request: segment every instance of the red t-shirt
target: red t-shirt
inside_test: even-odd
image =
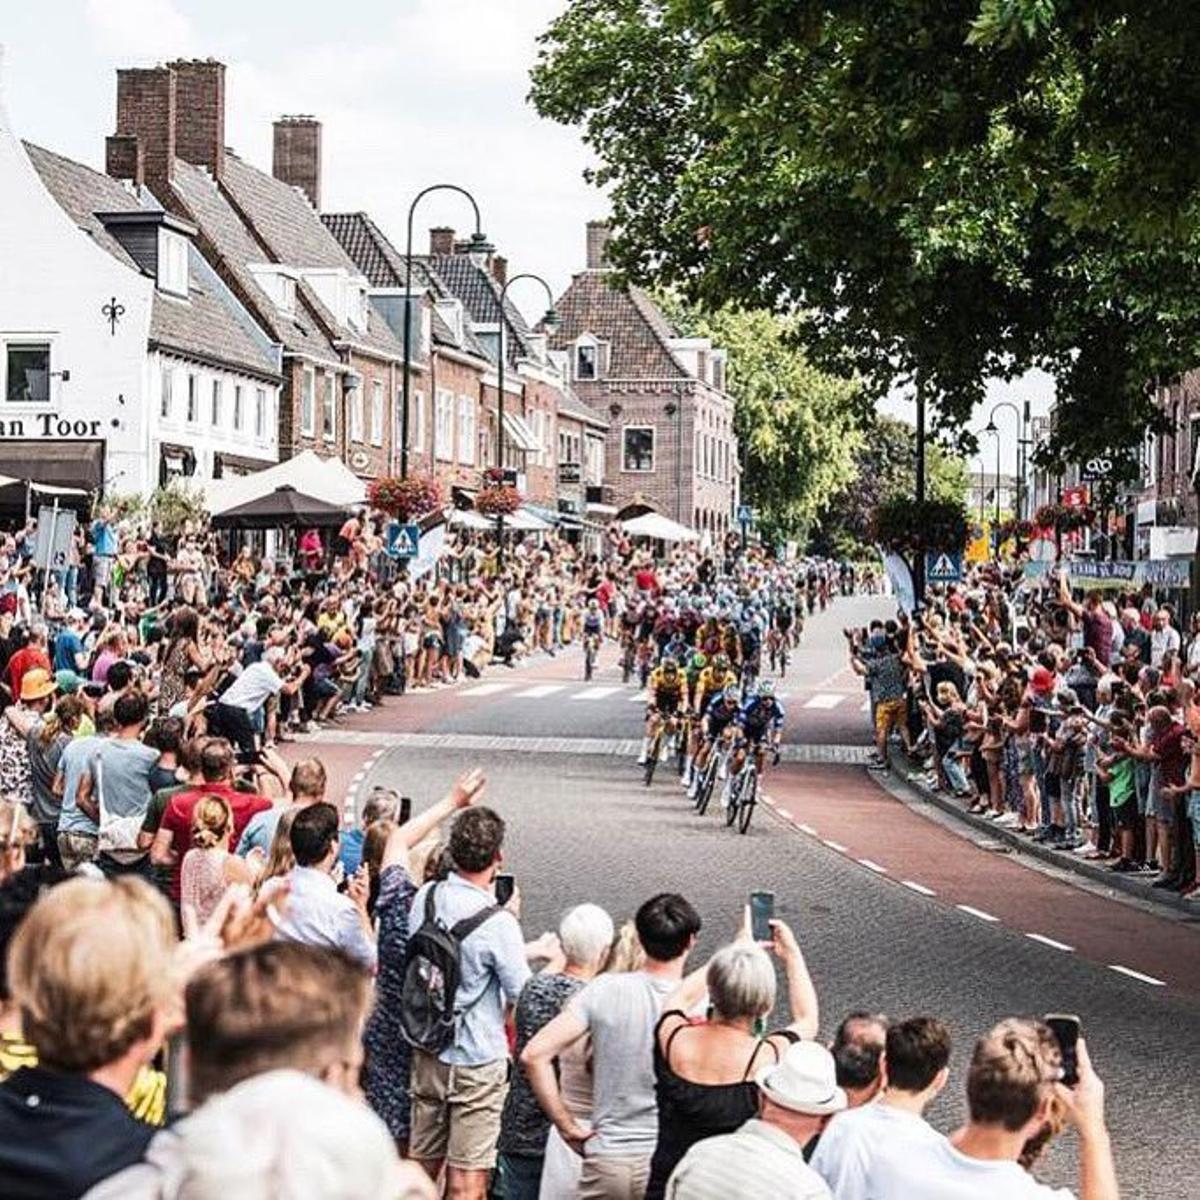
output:
[[[24,676],[29,670],[39,667],[50,670],[50,662],[46,653],[34,647],[26,646],[14,654],[8,663],[8,681],[14,700],[19,700],[21,684]]]
[[[171,896],[178,903],[181,896],[181,871],[183,858],[191,847],[191,824],[194,809],[199,800],[207,796],[217,796],[227,800],[233,815],[234,827],[229,846],[236,846],[246,826],[254,815],[272,807],[271,801],[260,795],[238,791],[224,784],[204,784],[172,797],[164,813],[160,827],[170,831],[173,836],[172,847],[177,857],[172,867]]]
[[[642,591],[648,591],[656,594],[659,590],[659,584],[655,572],[649,568],[642,568],[635,573],[635,583],[637,588]]]

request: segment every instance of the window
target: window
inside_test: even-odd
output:
[[[50,344],[43,342],[9,342],[6,347],[6,378],[5,396],[8,403],[48,403],[50,398]]]
[[[382,381],[376,379],[373,383],[370,426],[370,439],[373,446],[383,446],[384,424],[384,390]]]
[[[289,276],[281,275],[278,278],[278,287],[279,307],[283,312],[291,313],[295,312],[296,290],[296,281]]]
[[[172,395],[174,370],[169,367],[163,367],[161,372],[160,395],[160,417],[165,420],[170,420],[172,413],[173,399]]]
[[[244,418],[243,407],[243,387],[239,384],[235,384],[233,394],[233,427],[235,431],[240,432],[243,427]]]
[[[357,386],[349,394],[348,402],[350,431],[349,436],[352,442],[363,442],[364,410],[363,381],[359,380]]]
[[[303,371],[301,386],[300,422],[301,434],[308,437],[315,437],[315,373],[313,368],[305,367]]]
[[[254,434],[257,439],[262,440],[266,437],[267,421],[267,394],[265,388],[257,388],[255,396]]]
[[[211,423],[213,427],[221,426],[222,410],[222,392],[223,388],[222,381],[215,378],[212,382],[211,393]]]
[[[586,483],[593,486],[601,484],[604,478],[606,449],[604,439],[596,437],[588,437],[586,443]]]
[[[195,374],[189,373],[188,377],[186,418],[189,423],[194,424],[198,422],[198,379]]]
[[[180,296],[188,296],[188,245],[186,239],[180,234],[161,228],[159,232],[157,273],[157,281],[159,288]]]
[[[325,385],[322,408],[322,436],[325,441],[332,442],[336,440],[337,432],[337,413],[336,409],[337,399],[337,378],[333,372],[325,372]]]
[[[454,420],[454,397],[452,393],[439,389],[436,395],[434,410],[434,456],[441,461],[453,461]]]
[[[652,426],[626,426],[623,431],[623,445],[622,470],[629,472],[652,472],[654,468],[654,450],[655,432]]]
[[[598,376],[598,347],[593,343],[580,343],[576,348],[576,363],[575,378],[581,380],[595,380]]]
[[[458,396],[458,462],[467,465],[474,465],[476,452],[477,426],[477,414],[474,400],[467,396]]]
[[[422,392],[410,392],[409,410],[408,446],[411,452],[425,453],[426,430],[424,398]],[[403,445],[403,392],[398,390],[395,402],[395,444],[398,449]]]

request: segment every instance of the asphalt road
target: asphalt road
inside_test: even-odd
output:
[[[786,735],[794,765],[778,769],[777,793],[802,812],[805,798],[842,828],[909,854],[903,866],[857,859],[844,842],[829,844],[761,805],[749,834],[741,838],[713,817],[695,818],[669,771],[646,790],[632,760],[643,711],[621,683],[610,648],[593,683],[583,684],[581,658],[572,652],[510,672],[493,671],[480,683],[415,698],[388,712],[374,733],[347,734],[379,749],[367,781],[401,787],[422,806],[436,798],[458,771],[478,762],[489,774],[489,802],[509,820],[508,861],[522,888],[526,933],[552,928],[565,908],[584,899],[602,904],[620,921],[655,891],[678,890],[689,897],[705,918],[700,958],[730,938],[749,890],[770,888],[804,948],[820,994],[823,1035],[852,1009],[937,1014],[950,1023],[955,1039],[952,1082],[929,1115],[947,1131],[964,1115],[962,1074],[975,1036],[1006,1015],[1069,1011],[1081,1014],[1096,1066],[1104,1078],[1124,1197],[1195,1196],[1193,1160],[1200,1137],[1200,994],[1191,971],[1158,987],[1112,968],[1132,958],[1131,942],[1160,951],[1160,960],[1196,962],[1200,931],[1176,919],[1150,915],[1006,861],[931,824],[868,781],[862,767],[842,764],[868,742],[861,685],[845,669],[841,627],[887,609],[882,600],[854,599],[810,621],[800,653],[780,687],[788,713]],[[1075,1143],[1067,1135],[1037,1172],[1047,1183],[1073,1183]],[[991,904],[959,907],[953,889],[966,877],[990,890]],[[1031,939],[1029,913],[1005,905],[1035,904],[1060,947]],[[928,895],[907,886],[912,859],[926,843],[932,852],[920,864]]]

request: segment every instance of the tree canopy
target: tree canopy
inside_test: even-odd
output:
[[[1190,5],[1153,0],[575,0],[546,32],[533,77],[532,102],[547,117],[578,126],[600,162],[592,175],[610,197],[617,236],[610,250],[616,265],[638,280],[675,283],[692,301],[806,314],[794,329],[818,368],[861,379],[867,396],[881,396],[901,377],[917,375],[943,429],[964,424],[987,381],[1039,365],[1055,376],[1060,406],[1055,436],[1058,453],[1083,456],[1135,441],[1153,416],[1147,383],[1193,366],[1200,351],[1200,121],[1200,78],[1192,68],[1200,52],[1200,26]]]
[[[656,297],[664,312],[683,336],[707,336],[730,353],[726,385],[735,402],[735,427],[741,449],[742,499],[755,507],[759,526],[768,540],[803,539],[829,498],[852,480],[859,425],[863,415],[860,389],[852,382],[817,371],[796,346],[796,318],[784,319],[765,311],[748,311],[725,308],[709,313],[683,302],[677,294],[666,293]]]

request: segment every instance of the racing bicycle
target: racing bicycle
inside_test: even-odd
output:
[[[676,715],[670,715],[662,718],[651,744],[644,768],[644,782],[647,787],[651,785],[658,762],[664,747],[673,748],[674,744],[670,739],[676,736],[677,720]]]
[[[726,775],[731,749],[729,738],[720,736],[712,747],[699,781],[695,801],[696,812],[700,815],[704,815],[717,784]]]
[[[592,679],[600,641],[599,634],[585,634],[584,641],[584,660],[585,682]]]

